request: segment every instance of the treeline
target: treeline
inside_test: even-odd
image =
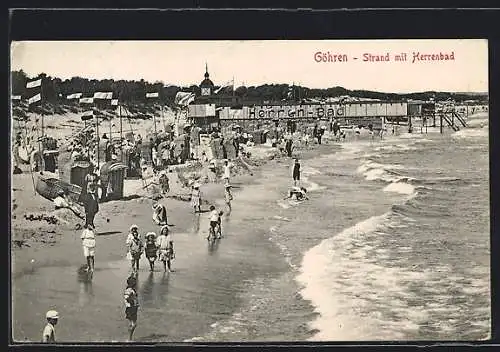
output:
[[[163,82],[150,83],[143,80],[138,81],[130,80],[116,80],[108,79],[100,80],[77,77],[63,80],[59,78],[51,77],[43,73],[36,77],[28,77],[24,71],[12,71],[12,95],[19,95],[24,99],[30,98],[33,93],[26,89],[26,82],[36,79],[42,79],[43,93],[43,101],[54,103],[67,102],[66,96],[75,93],[82,93],[84,97],[92,97],[94,92],[113,92],[113,97],[119,99],[121,103],[140,104],[157,101],[157,99],[146,99],[146,93],[159,92],[159,100],[163,105],[172,106],[177,92],[182,91],[200,94],[200,86],[194,85],[189,87],[171,86],[164,86]],[[298,101],[311,98],[318,98],[322,99],[347,95],[354,97],[387,100],[404,100],[408,99],[427,100],[431,98],[438,100],[454,99],[456,101],[462,101],[471,99],[487,102],[487,95],[468,94],[464,93],[436,92],[432,91],[426,92],[405,94],[387,93],[362,90],[348,90],[342,87],[333,87],[325,89],[313,89],[285,84],[265,84],[265,85],[245,87],[236,87],[234,91],[230,88],[222,89],[219,94],[233,94],[242,99],[269,101],[293,100]]]

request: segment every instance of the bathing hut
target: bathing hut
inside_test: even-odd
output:
[[[93,171],[91,162],[85,161],[72,161],[70,152],[60,152],[58,158],[58,164],[59,178],[64,182],[82,187],[84,183],[85,176]]]
[[[150,140],[148,138],[139,145],[141,159],[142,157],[149,166],[152,162],[151,152],[152,144]]]
[[[100,172],[100,176],[102,189],[102,200],[117,200],[123,198],[125,173],[127,166],[122,163],[115,161],[109,161],[104,164],[101,168]]]

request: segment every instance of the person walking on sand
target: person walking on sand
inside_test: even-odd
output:
[[[150,266],[150,271],[153,272],[154,270],[154,265],[157,258],[157,254],[158,248],[156,244],[156,234],[153,232],[148,232],[145,237],[145,254],[147,259],[148,259]]]
[[[129,334],[129,340],[127,341],[132,341],[134,332],[137,326],[137,316],[139,305],[137,290],[137,280],[135,276],[129,276],[127,280],[127,286],[124,293],[125,309],[125,315],[127,320],[129,324],[128,328]]]
[[[142,241],[139,236],[138,229],[137,225],[132,225],[130,229],[130,233],[127,239],[128,252],[127,256],[131,262],[131,267],[133,272],[139,272],[139,261],[143,251],[143,245]]]
[[[191,200],[191,205],[194,209],[194,212],[201,212],[201,197],[200,184],[198,183],[194,183],[192,187]]]
[[[156,245],[158,249],[159,253],[159,259],[163,262],[164,268],[165,273],[168,267],[168,272],[173,272],[171,266],[171,262],[175,257],[175,255],[172,236],[167,226],[163,226],[161,229],[160,234],[156,240]]]
[[[152,210],[153,208],[153,213],[152,218],[154,223],[160,226],[167,225],[167,220],[168,222],[167,215],[167,211],[165,205],[164,205],[159,202],[157,202],[153,205]]]
[[[97,192],[93,192],[87,194],[85,202],[85,224],[90,225],[95,228],[94,222],[95,216],[99,211],[99,204],[97,196]]]
[[[95,264],[94,258],[95,256],[95,245],[96,247],[95,233],[91,225],[84,225],[84,229],[81,235],[83,251],[85,257],[87,262],[87,271],[92,273],[94,272]]]
[[[59,319],[59,315],[57,311],[53,310],[49,310],[46,314],[47,325],[45,327],[42,334],[42,342],[45,343],[54,343],[56,342],[55,333],[55,327],[57,324]]]
[[[170,190],[169,183],[169,179],[165,170],[161,170],[159,174],[159,178],[158,179],[161,189],[162,195],[166,195]]]
[[[233,200],[233,196],[231,192],[231,186],[228,182],[225,186],[225,201],[226,205],[228,208],[228,213],[230,213],[232,209],[231,206],[231,201]]]
[[[287,136],[285,143],[285,149],[288,157],[292,157],[292,151],[293,145],[292,136],[290,135],[291,136]]]
[[[223,172],[223,178],[227,184],[228,183],[229,183],[231,173],[231,169],[232,165],[229,161],[230,160],[226,160],[224,161]]]
[[[292,175],[294,183],[294,186],[297,186],[298,183],[300,183],[300,164],[298,159],[296,158],[292,167]]]

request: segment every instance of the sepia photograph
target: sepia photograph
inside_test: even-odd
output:
[[[11,204],[10,235],[11,336],[14,343],[183,343],[240,342],[484,341],[491,338],[488,41],[484,39],[366,40],[178,40],[12,41],[10,47]]]

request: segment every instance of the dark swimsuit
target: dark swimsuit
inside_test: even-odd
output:
[[[296,180],[300,180],[300,164],[294,164],[293,173],[293,179]]]

